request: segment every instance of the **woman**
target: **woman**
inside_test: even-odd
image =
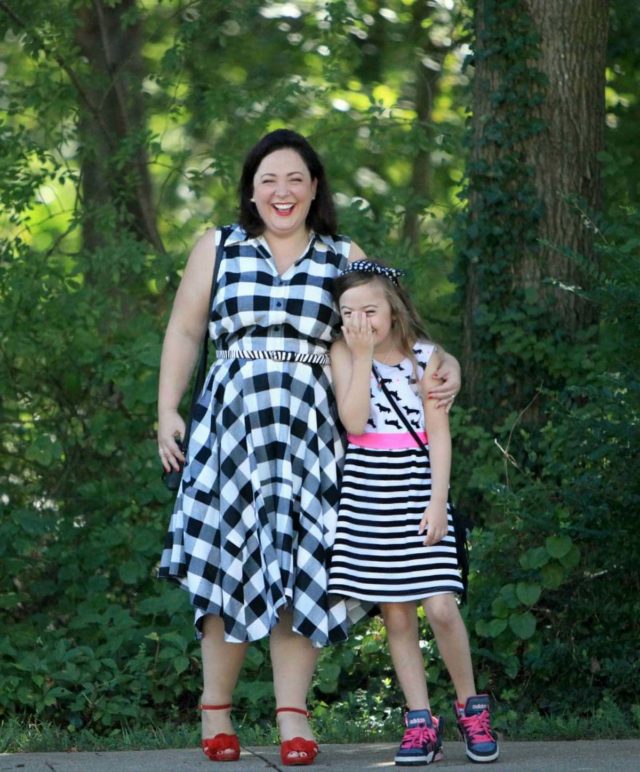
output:
[[[246,157],[240,181],[240,219],[227,235],[212,307],[208,308],[210,283],[220,230],[209,229],[191,252],[176,298],[164,341],[160,370],[158,436],[159,451],[165,471],[186,463],[161,562],[160,576],[178,581],[190,594],[202,648],[204,689],[202,696],[203,750],[213,760],[236,760],[241,750],[230,719],[231,698],[249,641],[269,635],[283,764],[311,764],[317,752],[305,706],[319,647],[346,637],[346,621],[329,607],[327,596],[327,560],[337,513],[339,468],[344,444],[337,425],[335,399],[329,382],[327,350],[340,325],[332,300],[330,283],[350,261],[364,257],[362,250],[346,237],[338,236],[335,212],[322,163],[306,138],[283,128],[264,136]],[[177,409],[192,371],[207,321],[218,353],[196,408],[186,460],[175,441],[186,429]],[[449,357],[436,397],[449,404],[459,387],[458,362]]]

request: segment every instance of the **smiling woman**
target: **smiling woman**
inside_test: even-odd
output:
[[[175,301],[163,348],[159,394],[159,450],[165,469],[183,466],[182,481],[161,562],[160,576],[175,580],[190,593],[203,654],[203,751],[214,760],[233,760],[239,757],[239,743],[229,718],[232,696],[248,642],[270,635],[282,763],[310,764],[318,751],[306,718],[306,696],[315,665],[317,647],[346,637],[345,618],[328,606],[327,566],[336,516],[338,467],[344,447],[337,424],[335,403],[326,368],[328,347],[338,332],[338,316],[332,303],[331,282],[351,257],[362,257],[361,249],[338,234],[334,207],[320,159],[304,137],[283,129],[264,137],[247,155],[240,180],[240,223],[227,229],[212,307],[208,307],[213,261],[221,236],[220,229],[210,229],[197,243],[189,259]],[[185,457],[174,440],[184,435],[185,426],[176,409],[191,373],[203,329],[207,323],[218,352],[199,400]]]
[[[271,231],[280,237],[288,233],[299,233],[305,235],[304,223],[316,194],[317,180],[313,179],[305,163],[298,153],[290,149],[282,149],[272,153],[262,161],[254,177],[254,195],[252,200],[267,231]]]
[[[176,581],[189,592],[202,645],[204,687],[202,696],[203,748],[209,759],[225,761],[239,758],[239,743],[230,719],[232,696],[248,643],[269,635],[283,764],[311,764],[318,750],[307,721],[306,698],[317,656],[317,648],[347,637],[345,605],[330,606],[327,590],[329,557],[337,517],[339,465],[345,448],[328,371],[328,347],[339,333],[339,316],[332,301],[332,279],[363,251],[346,237],[338,235],[335,212],[321,160],[304,137],[287,129],[265,135],[246,156],[240,179],[240,223],[226,229],[215,293],[209,308],[209,288],[221,230],[212,228],[200,239],[189,258],[176,298],[164,341],[160,374],[158,428],[159,453],[165,469],[185,467],[161,562],[160,576]],[[206,324],[218,351],[195,409],[188,447],[183,456],[175,440],[186,435],[178,410]],[[457,387],[456,371],[446,388]]]

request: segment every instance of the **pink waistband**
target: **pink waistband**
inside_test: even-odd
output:
[[[375,449],[393,449],[414,448],[418,446],[414,438],[410,432],[378,433],[371,432],[359,435],[348,434],[347,436],[349,443],[363,447]],[[418,437],[426,444],[428,443],[427,433],[423,432],[417,432]]]

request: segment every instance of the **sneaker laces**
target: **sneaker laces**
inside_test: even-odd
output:
[[[482,712],[468,716],[460,716],[459,719],[470,738],[476,743],[491,742],[495,741],[491,733],[489,711],[483,710]]]
[[[401,749],[415,749],[422,748],[426,745],[434,746],[436,742],[437,738],[435,729],[429,727],[425,724],[420,724],[416,727],[406,728],[401,745]]]

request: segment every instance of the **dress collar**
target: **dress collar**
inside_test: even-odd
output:
[[[226,240],[224,244],[231,244],[244,242],[249,243],[256,247],[263,242],[262,236],[252,237],[248,236],[244,228],[237,224],[231,226],[233,229]],[[329,249],[335,251],[335,240],[330,236],[317,234],[311,231],[310,236],[310,244],[313,240],[314,236],[321,251],[326,251]]]

